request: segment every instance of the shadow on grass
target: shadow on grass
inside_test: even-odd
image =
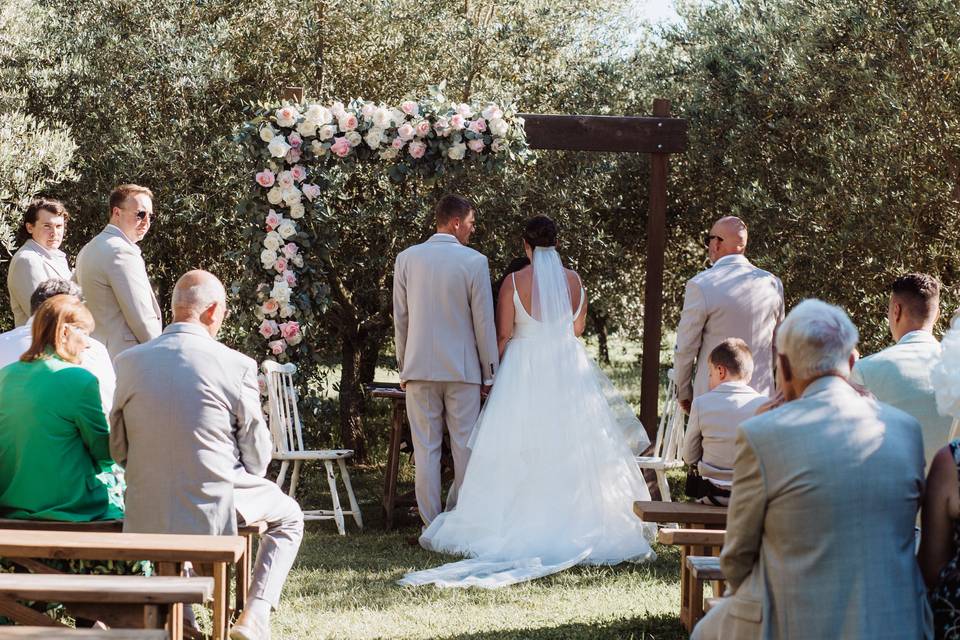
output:
[[[606,639],[629,640],[662,640],[686,637],[685,633],[676,616],[661,614],[662,615],[640,617],[597,623],[569,623],[551,627],[508,629],[499,629],[488,632],[479,632],[436,637],[436,640],[478,640],[485,639],[510,640],[565,640],[582,639],[599,640]]]

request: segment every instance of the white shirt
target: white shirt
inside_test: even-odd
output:
[[[113,397],[116,385],[116,377],[113,366],[105,346],[97,340],[88,337],[88,346],[82,357],[81,366],[95,375],[98,379],[102,402],[105,414],[109,414],[112,407]],[[33,317],[32,315],[25,324],[10,331],[0,334],[0,369],[19,360],[20,356],[30,348]]]

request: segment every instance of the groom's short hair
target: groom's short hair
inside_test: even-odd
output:
[[[435,217],[437,226],[446,226],[453,218],[464,218],[472,211],[476,211],[473,203],[468,199],[456,194],[447,194],[441,198],[434,210]]]
[[[940,282],[933,276],[921,273],[909,273],[896,279],[891,286],[891,292],[903,306],[910,316],[917,320],[925,320],[935,315],[938,310],[940,294]]]

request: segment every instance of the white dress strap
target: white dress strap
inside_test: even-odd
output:
[[[574,272],[580,286],[580,298],[578,306],[573,316],[574,319],[578,318],[582,310],[585,298],[585,289],[578,273]]]

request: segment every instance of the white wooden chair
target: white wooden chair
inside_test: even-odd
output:
[[[305,520],[315,520],[334,519],[341,535],[346,535],[344,515],[352,515],[358,527],[363,529],[362,516],[352,486],[346,462],[353,454],[353,450],[308,450],[304,447],[301,422],[299,417],[296,392],[293,382],[293,376],[297,367],[291,363],[281,365],[273,361],[264,361],[261,366],[266,378],[269,412],[269,423],[274,445],[273,459],[281,461],[281,468],[276,483],[282,488],[291,461],[293,466],[288,495],[294,498],[302,464],[307,461],[322,461],[325,467],[333,504],[333,510],[303,511]],[[345,511],[341,508],[333,462],[339,466],[340,474],[349,499],[350,511]]]
[[[641,469],[650,469],[655,471],[662,501],[671,502],[670,491],[666,476],[667,469],[680,468],[684,466],[680,451],[684,437],[685,427],[685,415],[679,404],[674,369],[668,371],[668,385],[664,409],[658,427],[654,448],[649,456],[636,456],[636,462]]]

